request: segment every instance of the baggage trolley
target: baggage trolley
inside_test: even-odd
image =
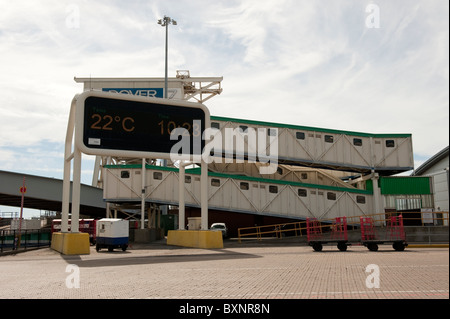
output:
[[[347,224],[346,217],[336,217],[331,226],[331,232],[323,233],[321,223],[315,218],[307,218],[307,236],[308,244],[313,247],[314,251],[322,251],[323,244],[332,243],[332,242],[337,243],[337,248],[341,251],[346,251],[349,245],[348,241]]]
[[[370,217],[360,217],[361,235],[361,243],[371,251],[378,251],[378,245],[390,242],[393,243],[393,248],[397,251],[403,251],[408,245],[406,241],[406,237],[404,229],[402,215],[399,216],[392,216],[388,219],[384,238],[381,235],[380,237],[377,231],[373,224],[373,219]]]

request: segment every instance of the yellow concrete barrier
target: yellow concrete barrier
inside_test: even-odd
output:
[[[62,253],[63,247],[63,240],[64,238],[63,233],[58,232],[57,234],[56,232],[52,234],[51,247],[53,249],[57,251]]]
[[[223,244],[222,233],[218,231],[187,230],[168,230],[167,245],[172,245],[185,247],[200,248],[212,249],[223,248]]]
[[[53,233],[52,236],[51,248],[65,255],[73,255],[90,254],[90,248],[89,233],[64,233],[58,232],[60,233]]]

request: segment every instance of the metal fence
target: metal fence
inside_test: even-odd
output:
[[[392,216],[402,215],[405,226],[409,226],[413,225],[420,226],[449,226],[449,212],[434,212],[430,213],[422,212],[404,212],[392,211],[387,213],[359,216],[347,217],[348,230],[358,229],[360,225],[360,217],[372,217],[375,226],[386,227],[386,221]],[[238,229],[238,240],[240,243],[243,238],[260,240],[264,237],[274,237],[278,238],[300,236],[306,235],[307,226],[306,220],[297,222],[271,225],[265,225],[241,228]],[[320,228],[329,229],[333,223],[333,219],[323,219],[318,221],[320,222]]]
[[[21,230],[20,235],[18,230],[0,230],[0,253],[7,251],[21,250],[25,250],[29,248],[44,247],[51,245],[51,231],[48,229],[43,230],[41,229],[36,229],[32,230]]]

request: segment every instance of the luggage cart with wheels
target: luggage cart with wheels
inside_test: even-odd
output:
[[[399,251],[403,251],[408,245],[406,241],[406,237],[403,224],[403,220],[401,215],[397,216],[391,216],[387,221],[387,225],[386,230],[384,236],[380,236],[374,226],[372,217],[360,217],[361,235],[361,243],[371,251],[378,251],[378,245],[391,242],[394,250]]]
[[[403,251],[408,245],[406,241],[406,234],[404,228],[402,215],[398,215],[400,216],[391,216],[388,221],[388,228],[387,226],[388,231],[389,241],[393,243],[393,248],[397,251]]]
[[[351,245],[348,243],[347,222],[346,217],[336,217],[332,224],[330,232],[322,232],[322,226],[320,222],[315,218],[307,218],[307,236],[308,244],[316,251],[322,251],[324,244],[331,243],[337,243],[337,248],[341,251],[346,251],[348,246]]]

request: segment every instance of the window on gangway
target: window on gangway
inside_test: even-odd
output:
[[[296,138],[299,139],[304,140],[305,138],[305,133],[303,132],[296,132]]]
[[[245,182],[241,182],[240,185],[240,189],[243,190],[249,190],[249,183]]]
[[[395,147],[395,141],[393,140],[386,140],[386,147]]]
[[[362,146],[362,139],[358,138],[354,138],[353,140],[353,144],[356,146]]]
[[[364,204],[366,203],[366,199],[365,196],[356,196],[356,202],[360,204]]]
[[[298,196],[303,197],[307,197],[307,190],[305,189],[298,189]]]
[[[211,182],[211,186],[219,187],[220,185],[220,180],[218,179],[212,179]]]
[[[153,175],[153,179],[158,180],[162,180],[163,175],[162,174],[161,172],[154,172]]]
[[[269,192],[272,193],[278,193],[278,187],[273,185],[270,185],[269,188]]]

